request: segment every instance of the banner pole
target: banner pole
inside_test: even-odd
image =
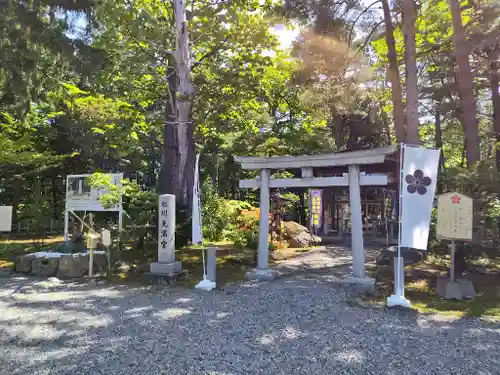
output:
[[[404,165],[403,163],[405,144],[401,142],[400,153],[399,180],[399,202],[398,213],[399,217],[398,232],[398,238],[397,257],[395,257],[394,272],[395,272],[394,279],[394,290],[392,295],[387,300],[387,306],[399,306],[410,307],[411,305],[409,301],[404,296],[404,261],[401,256],[402,231],[403,227],[402,218],[403,182],[404,175],[403,171]]]
[[[201,245],[203,273],[203,279],[194,288],[209,291],[216,287],[215,279],[216,265],[215,251],[205,256],[205,249],[202,228],[202,217],[203,219],[201,208],[201,192],[199,174],[199,162],[200,154],[197,154],[195,161],[193,194],[193,208],[197,206],[197,210],[193,209],[192,214],[192,240],[193,244],[196,242]],[[208,271],[208,266],[206,257],[210,261],[214,261],[211,264],[211,276],[213,276],[213,280],[209,280],[207,277]],[[196,217],[197,222],[194,221]]]
[[[397,278],[395,281],[397,282],[396,295],[402,298],[404,293],[401,289],[402,280],[401,279],[401,242],[403,225],[402,220],[402,200],[403,190],[402,192],[403,186],[403,164],[404,152],[405,144],[402,142],[400,150],[400,165],[399,188],[399,204],[398,211],[399,223],[398,238],[397,261]]]

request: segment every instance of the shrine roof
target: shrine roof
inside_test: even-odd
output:
[[[388,147],[333,153],[311,155],[289,156],[258,157],[252,156],[234,156],[235,162],[241,164],[242,168],[251,170],[262,169],[281,169],[296,168],[319,167],[343,166],[354,165],[381,164],[385,162],[387,157],[395,154],[398,149],[398,145],[388,146]]]

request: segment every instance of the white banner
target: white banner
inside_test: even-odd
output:
[[[400,217],[402,229],[400,246],[414,248],[422,250],[427,250],[428,239],[430,223],[439,166],[440,153],[440,149],[428,149],[403,145],[403,163],[401,187],[402,191],[402,208]]]
[[[198,154],[196,157],[194,173],[193,195],[192,212],[192,244],[200,244],[203,242],[202,229],[202,224],[200,207],[199,174],[199,159],[200,155]]]
[[[0,206],[0,232],[10,232],[11,230],[12,225],[13,207],[11,206]]]

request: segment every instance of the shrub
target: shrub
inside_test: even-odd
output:
[[[210,241],[219,241],[230,236],[235,230],[237,225],[238,217],[241,211],[252,207],[249,203],[243,201],[233,200],[228,200],[221,197],[217,194],[210,178],[207,178],[202,187],[201,202],[202,218],[204,238]]]
[[[118,204],[122,200],[123,209],[126,213],[124,216],[124,226],[130,219],[133,228],[130,234],[127,230],[122,231],[122,240],[132,240],[134,249],[144,249],[144,243],[148,235],[156,238],[156,232],[153,228],[157,218],[158,194],[154,192],[142,190],[137,182],[126,179],[122,180],[120,185],[115,185],[111,183],[110,176],[102,173],[94,173],[91,177],[89,185],[106,189],[110,193],[100,196],[100,202],[105,207],[110,207]],[[128,236],[128,239],[123,237]]]
[[[259,218],[260,214],[260,208],[251,208],[249,209],[241,210],[237,219],[237,226],[233,232],[228,236],[237,246],[242,247],[253,249],[257,249],[258,247]]]
[[[52,213],[52,209],[46,188],[44,187],[40,178],[36,177],[32,179],[32,185],[29,186],[30,194],[26,201],[23,205],[19,205],[19,220],[25,224],[30,224],[30,231],[34,236],[35,242],[39,245],[43,245],[43,241],[46,236],[45,230]]]

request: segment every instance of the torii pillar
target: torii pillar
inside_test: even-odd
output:
[[[353,278],[365,278],[364,252],[363,233],[362,212],[361,203],[360,180],[359,165],[349,165],[349,197],[351,216],[351,244],[353,263]]]
[[[270,281],[279,276],[278,272],[269,268],[269,245],[268,241],[269,229],[270,194],[270,170],[266,168],[260,170],[260,205],[259,228],[258,255],[257,268],[251,271],[246,273],[246,278],[249,280],[257,280]]]

